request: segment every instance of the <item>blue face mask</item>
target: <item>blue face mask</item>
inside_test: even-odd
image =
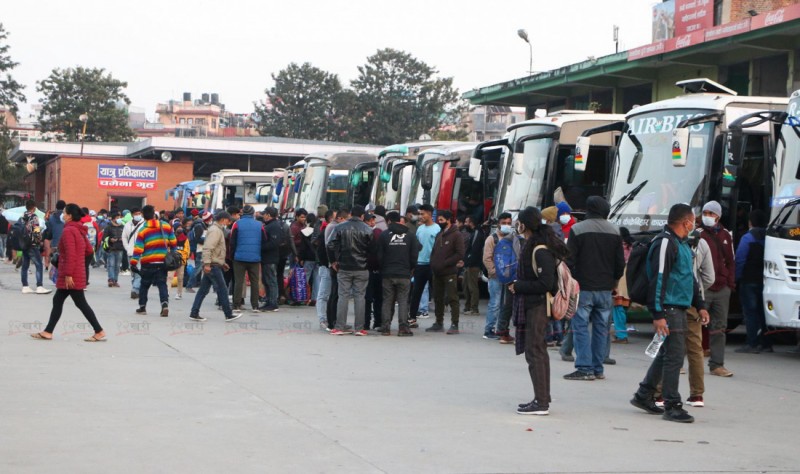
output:
[[[509,235],[513,233],[513,229],[512,226],[508,225],[501,225],[500,228],[500,232],[505,235]]]
[[[123,222],[122,219],[118,218],[115,221],[115,223],[118,225],[122,225]]]
[[[65,216],[63,212],[60,215],[60,219],[62,223],[65,223]]]

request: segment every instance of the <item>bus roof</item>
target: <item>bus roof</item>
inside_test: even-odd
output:
[[[391,153],[396,153],[411,157],[414,157],[422,151],[435,147],[439,147],[454,144],[464,143],[465,142],[451,141],[422,141],[420,142],[410,142],[402,144],[397,144],[389,146],[381,150],[378,155],[379,158]]]
[[[274,172],[254,172],[242,171],[235,169],[224,169],[219,171],[211,174],[212,176],[221,177],[238,176],[247,177],[270,177],[274,175]]]
[[[567,114],[556,113],[545,117],[536,118],[510,125],[507,130],[509,132],[524,126],[535,125],[551,125],[559,128],[568,123],[583,121],[599,121],[606,122],[621,121],[625,119],[625,115],[621,114],[598,114],[587,111],[583,113],[575,113],[571,111]]]
[[[649,112],[667,109],[694,109],[714,111],[724,111],[728,106],[733,105],[741,109],[747,109],[753,111],[767,109],[783,109],[788,103],[788,98],[782,97],[741,96],[717,93],[697,93],[695,94],[688,94],[640,106],[633,109],[626,114],[626,118]]]
[[[373,161],[377,161],[377,155],[370,153],[362,153],[343,152],[339,153],[316,153],[308,155],[304,159],[305,162],[310,165],[314,162],[322,162],[332,167],[351,168],[358,164]]]
[[[479,143],[477,142],[460,142],[457,144],[450,144],[450,145],[427,149],[419,155],[425,160],[430,159],[434,155],[439,155],[443,157],[450,156],[458,157],[452,161],[457,161],[458,164],[467,164],[474,150]]]

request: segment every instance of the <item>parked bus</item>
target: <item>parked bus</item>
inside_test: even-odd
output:
[[[357,178],[360,184],[362,176],[357,174],[364,172],[356,168],[361,164],[368,163],[377,163],[376,155],[365,153],[345,152],[343,153],[323,153],[311,154],[304,158],[305,166],[297,178],[299,182],[299,192],[297,196],[296,208],[303,208],[310,212],[315,213],[319,204],[324,204],[330,209],[338,209],[342,207],[351,207],[354,203],[366,206],[369,202],[369,194],[365,190],[365,186],[353,186],[352,182]]]
[[[259,213],[269,205],[270,193],[273,182],[274,172],[245,172],[233,169],[225,169],[212,174],[210,179],[206,186],[210,192],[210,198],[205,204],[205,209],[212,212],[225,209],[229,206],[235,206],[241,208],[245,205],[252,205]]]
[[[586,199],[592,195],[605,195],[612,159],[615,153],[617,140],[624,121],[624,115],[608,114],[596,114],[589,111],[560,111],[547,116],[518,123],[509,127],[507,138],[480,143],[474,151],[469,174],[474,179],[484,181],[486,190],[499,189],[490,214],[493,219],[505,211],[515,215],[527,206],[545,208],[565,199],[576,215],[581,215],[585,210]],[[591,139],[591,148],[581,152],[578,142],[583,135],[583,140]],[[506,149],[500,154],[498,147]]]
[[[301,160],[293,165],[282,170],[282,179],[278,181],[276,192],[278,199],[278,205],[275,206],[278,210],[280,217],[285,220],[289,220],[294,218],[294,211],[297,206],[300,193],[300,188],[302,181],[302,176],[306,167],[306,162]]]
[[[371,194],[369,207],[373,208],[378,205],[383,205],[387,211],[395,210],[404,213],[407,206],[408,196],[411,191],[411,186],[416,167],[417,158],[421,152],[431,148],[460,143],[462,142],[441,142],[415,142],[390,146],[380,151],[378,155],[378,179],[375,179]]]
[[[197,192],[198,188],[206,184],[205,180],[193,180],[180,183],[173,188],[166,191],[165,196],[165,200],[171,197],[174,201],[173,211],[182,210],[188,216],[193,209],[201,211],[205,208],[205,204],[207,197],[204,192]]]

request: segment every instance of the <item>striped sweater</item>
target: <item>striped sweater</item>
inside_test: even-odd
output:
[[[155,219],[147,221],[142,227],[136,236],[133,255],[130,260],[130,265],[137,265],[140,261],[142,265],[159,265],[163,264],[169,248],[175,248],[177,244],[176,238],[170,225]]]

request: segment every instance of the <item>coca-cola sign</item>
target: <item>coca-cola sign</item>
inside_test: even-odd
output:
[[[796,4],[787,7],[759,14],[753,17],[751,23],[751,29],[757,29],[782,23],[799,18],[800,18],[800,4]]]

